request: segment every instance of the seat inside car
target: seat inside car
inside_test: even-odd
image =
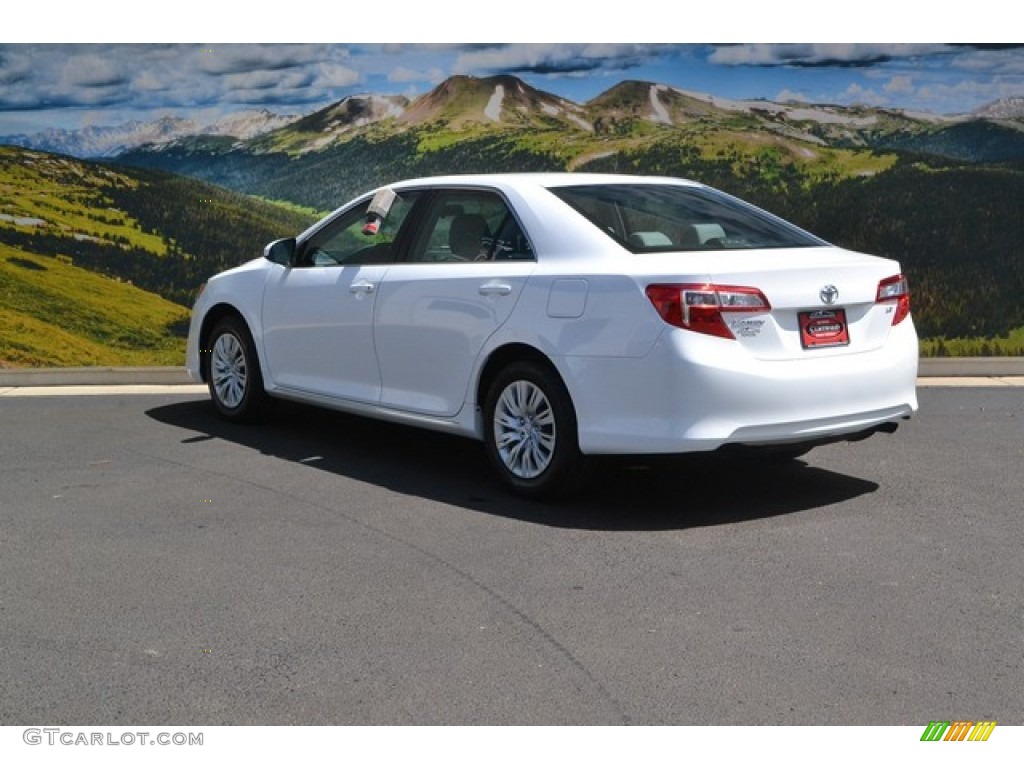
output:
[[[455,216],[451,223],[449,233],[449,244],[452,255],[462,259],[475,260],[490,257],[491,235],[486,219],[481,214],[463,213]]]
[[[628,240],[629,244],[633,246],[646,248],[653,247],[668,247],[672,246],[672,241],[668,236],[659,231],[635,231],[629,235]]]

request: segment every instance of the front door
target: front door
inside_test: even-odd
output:
[[[395,200],[375,234],[366,229],[368,201],[342,214],[300,245],[296,265],[276,271],[266,284],[263,303],[263,345],[273,385],[303,392],[374,404],[380,398],[381,380],[373,339],[374,306],[383,277],[397,256],[402,225],[419,193],[410,193]]]

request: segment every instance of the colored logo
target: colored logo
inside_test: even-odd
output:
[[[922,741],[987,741],[998,722],[995,721],[931,721],[926,728],[920,739]]]

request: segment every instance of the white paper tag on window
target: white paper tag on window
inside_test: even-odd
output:
[[[367,213],[368,213],[368,219],[370,214],[374,214],[381,219],[385,219],[397,196],[392,189],[385,187],[376,192],[370,203]]]

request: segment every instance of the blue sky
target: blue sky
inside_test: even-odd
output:
[[[512,73],[537,87],[583,103],[623,79],[649,80],[726,97],[874,105],[945,114],[967,112],[999,98],[1024,95],[1024,47],[999,44],[938,44],[925,42],[748,44],[542,42],[493,44],[463,43],[177,43],[78,42],[98,38],[71,23],[69,34],[47,43],[0,42],[0,135],[109,124],[170,114],[211,122],[226,113],[261,107],[284,114],[303,114],[352,94],[367,92],[419,95],[452,74],[484,75]],[[200,29],[216,39],[274,39],[273,29],[290,39],[300,39],[275,26],[275,19],[240,36],[236,25],[185,26],[194,36]],[[381,29],[381,17],[368,4],[338,15],[354,33]],[[709,34],[729,16],[726,6],[717,13],[694,19],[697,27]],[[569,38],[566,26],[533,24],[532,28]],[[451,38],[474,39],[472,28],[447,28]],[[603,30],[572,28],[576,34],[601,35]],[[648,20],[648,34],[662,29]]]

